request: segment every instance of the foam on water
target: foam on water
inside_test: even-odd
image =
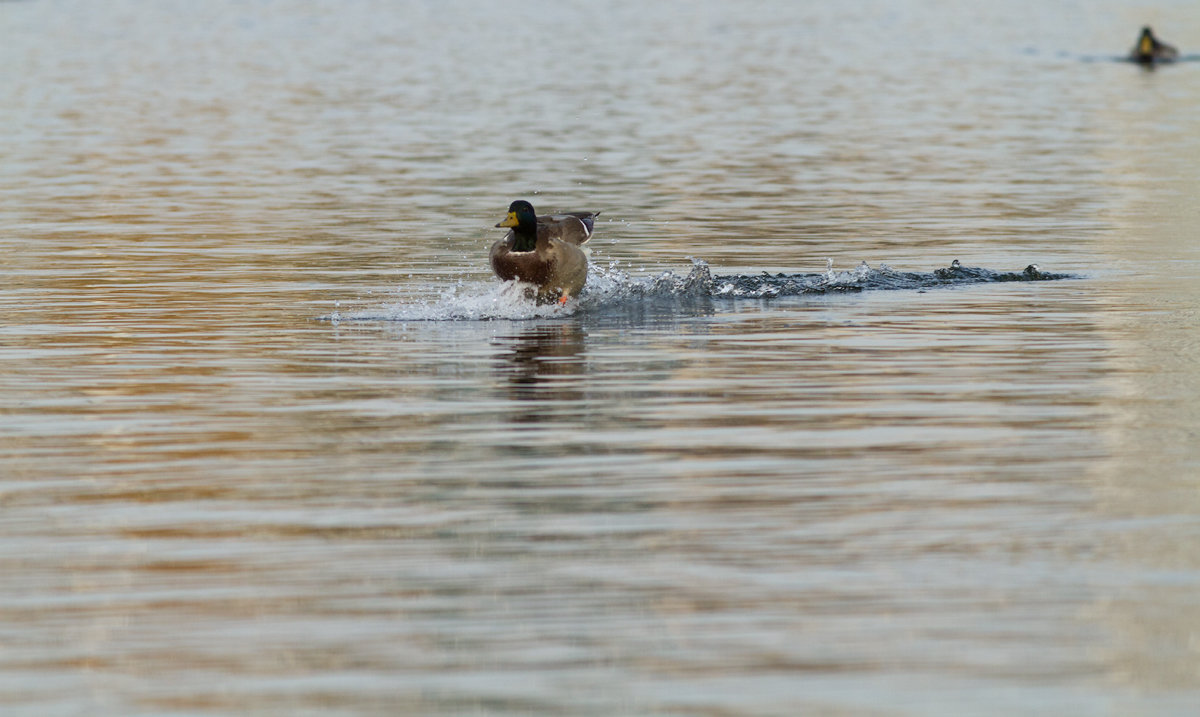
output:
[[[1004,272],[962,266],[956,259],[947,267],[927,272],[898,272],[883,264],[874,269],[864,261],[851,270],[836,271],[828,260],[825,272],[806,274],[713,275],[706,261],[695,259],[689,272],[683,276],[667,270],[651,277],[637,278],[618,268],[618,262],[590,266],[587,284],[579,296],[561,304],[537,304],[531,286],[515,281],[459,281],[430,299],[400,302],[384,308],[335,313],[325,318],[333,321],[362,320],[411,321],[516,320],[566,317],[582,312],[594,313],[613,308],[669,301],[681,305],[699,300],[742,299],[769,299],[779,297],[870,290],[909,290],[990,282],[1039,281],[1074,278],[1074,275],[1044,272],[1032,264],[1020,272]]]

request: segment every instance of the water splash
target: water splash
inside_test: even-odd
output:
[[[442,321],[558,318],[581,313],[597,313],[617,308],[660,306],[665,303],[682,309],[693,303],[727,299],[769,299],[779,297],[871,290],[914,290],[991,282],[1042,281],[1075,278],[1075,275],[1045,272],[1031,264],[1020,272],[1003,272],[963,266],[956,259],[950,266],[927,272],[898,272],[883,264],[874,269],[864,262],[849,270],[835,270],[830,259],[824,272],[804,274],[713,275],[706,261],[694,259],[690,271],[682,276],[668,270],[650,277],[633,277],[614,261],[605,266],[592,264],[584,291],[564,304],[537,304],[531,286],[514,281],[498,282],[493,280],[472,282],[460,280],[432,298],[403,302],[380,309],[347,312],[340,309],[326,319],[335,320]]]
[[[827,261],[827,271],[817,274],[775,274],[720,276],[714,278],[715,287],[713,295],[735,298],[762,298],[870,290],[917,290],[937,287],[992,282],[1025,281],[1041,281],[1076,278],[1069,274],[1045,272],[1032,263],[1020,272],[1001,272],[980,268],[963,266],[955,259],[949,267],[936,269],[931,272],[898,272],[883,264],[877,269],[872,268],[864,261],[850,271],[834,271],[831,261]]]
[[[435,297],[402,302],[380,309],[340,313],[340,320],[435,321],[460,321],[511,319],[518,320],[569,316],[577,311],[580,299],[570,300],[565,305],[553,304],[538,304],[532,286],[514,281],[481,281],[471,282],[461,280],[444,289]]]

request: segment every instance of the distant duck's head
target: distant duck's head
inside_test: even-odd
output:
[[[510,204],[506,218],[500,222],[496,224],[496,228],[518,228],[528,230],[535,228],[537,219],[534,208],[529,202],[522,200],[517,200]]]
[[[1158,43],[1152,32],[1151,28],[1147,26],[1142,29],[1137,48],[1137,54],[1144,56],[1150,56],[1154,54],[1155,48]]]

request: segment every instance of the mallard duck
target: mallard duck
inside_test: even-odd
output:
[[[1143,27],[1137,43],[1129,56],[1132,61],[1145,64],[1152,64],[1158,62],[1170,62],[1176,60],[1178,55],[1176,48],[1160,41],[1155,37],[1150,27]]]
[[[540,303],[548,303],[556,300],[564,304],[568,297],[577,295],[584,285],[588,267],[587,255],[583,246],[591,237],[595,218],[599,212],[568,212],[538,216],[530,202],[518,200],[511,203],[506,218],[494,226],[511,229],[506,236],[492,245],[489,257],[491,266],[498,277],[505,280],[517,279],[537,286],[537,298]]]

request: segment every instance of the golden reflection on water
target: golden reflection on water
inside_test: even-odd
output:
[[[1113,458],[1095,467],[1097,508],[1113,525],[1099,552],[1112,573],[1089,613],[1111,637],[1104,653],[1114,682],[1143,689],[1192,690],[1200,673],[1200,616],[1187,586],[1200,563],[1191,545],[1200,504],[1194,480],[1200,473],[1200,456],[1195,447],[1200,418],[1200,365],[1194,333],[1200,296],[1200,257],[1194,237],[1200,221],[1200,176],[1185,152],[1159,157],[1158,146],[1189,147],[1200,132],[1200,124],[1184,107],[1190,102],[1165,74],[1149,75],[1108,107],[1112,175],[1106,179],[1119,198],[1110,219],[1117,228],[1100,243],[1115,269],[1108,286],[1098,294],[1103,308],[1097,314],[1110,345],[1112,399],[1106,405],[1112,415],[1104,434]]]

